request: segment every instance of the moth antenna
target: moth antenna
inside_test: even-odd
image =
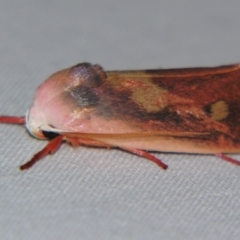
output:
[[[224,160],[236,165],[240,165],[240,161],[237,160],[227,156],[221,153],[217,153],[219,154],[215,154],[216,156]]]
[[[25,117],[8,116],[3,116],[5,115],[1,116],[0,117],[0,123],[12,124],[16,124],[23,125],[25,124]]]
[[[137,155],[145,158],[155,163],[159,166],[165,170],[168,168],[168,165],[167,165],[159,159],[145,151],[144,150],[136,149],[124,148],[120,148],[122,149]]]
[[[33,166],[36,162],[40,160],[49,154],[53,154],[60,146],[63,140],[63,136],[59,135],[53,139],[40,151],[33,156],[32,159],[19,167],[20,170],[24,170],[28,169]]]

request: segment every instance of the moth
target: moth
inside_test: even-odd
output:
[[[38,88],[32,105],[24,117],[0,116],[0,122],[7,123],[25,125],[29,133],[33,136],[40,139],[49,139],[50,141],[43,149],[33,156],[31,160],[19,167],[21,170],[28,169],[35,163],[47,155],[55,152],[64,141],[74,146],[84,145],[97,147],[112,148],[116,147],[146,158],[154,162],[164,169],[167,169],[167,165],[147,151],[195,153],[204,154],[213,154],[229,162],[240,165],[240,162],[225,155],[222,153],[240,153],[240,64],[205,68],[163,69],[149,70],[117,71],[104,71],[100,65],[93,65],[89,63],[81,63],[60,71],[52,75],[44,82]]]

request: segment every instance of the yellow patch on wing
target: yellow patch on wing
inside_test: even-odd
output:
[[[229,115],[229,111],[228,106],[225,101],[221,100],[219,101],[218,101],[211,105],[211,118],[215,120],[220,121],[224,119]]]
[[[136,88],[135,87],[132,91],[131,99],[142,108],[148,113],[161,111],[162,110],[168,105],[167,101],[167,97],[168,91],[154,84],[155,83],[148,82],[144,83],[140,86]]]

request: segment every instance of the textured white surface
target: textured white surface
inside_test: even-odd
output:
[[[17,166],[27,160],[34,153],[44,146],[46,142],[33,139],[19,126],[0,125],[0,239],[70,239],[232,239],[239,239],[240,231],[240,168],[224,162],[212,156],[165,154],[155,154],[169,164],[169,171],[163,171],[154,164],[143,159],[121,151],[85,148],[73,149],[64,144],[56,154],[38,163],[30,171],[18,172]],[[0,0],[0,113],[22,116],[30,105],[36,87],[50,74],[62,68],[84,61],[101,64],[107,70],[165,67],[177,67],[203,65],[217,65],[235,62],[240,62],[240,14],[240,1],[225,1],[201,0],[197,1],[120,0],[80,1],[69,0],[60,2],[56,0],[29,1]],[[240,155],[235,155],[239,160]]]

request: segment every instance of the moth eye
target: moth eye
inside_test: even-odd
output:
[[[54,132],[44,131],[42,131],[42,134],[48,139],[52,139],[58,136],[59,134]]]

